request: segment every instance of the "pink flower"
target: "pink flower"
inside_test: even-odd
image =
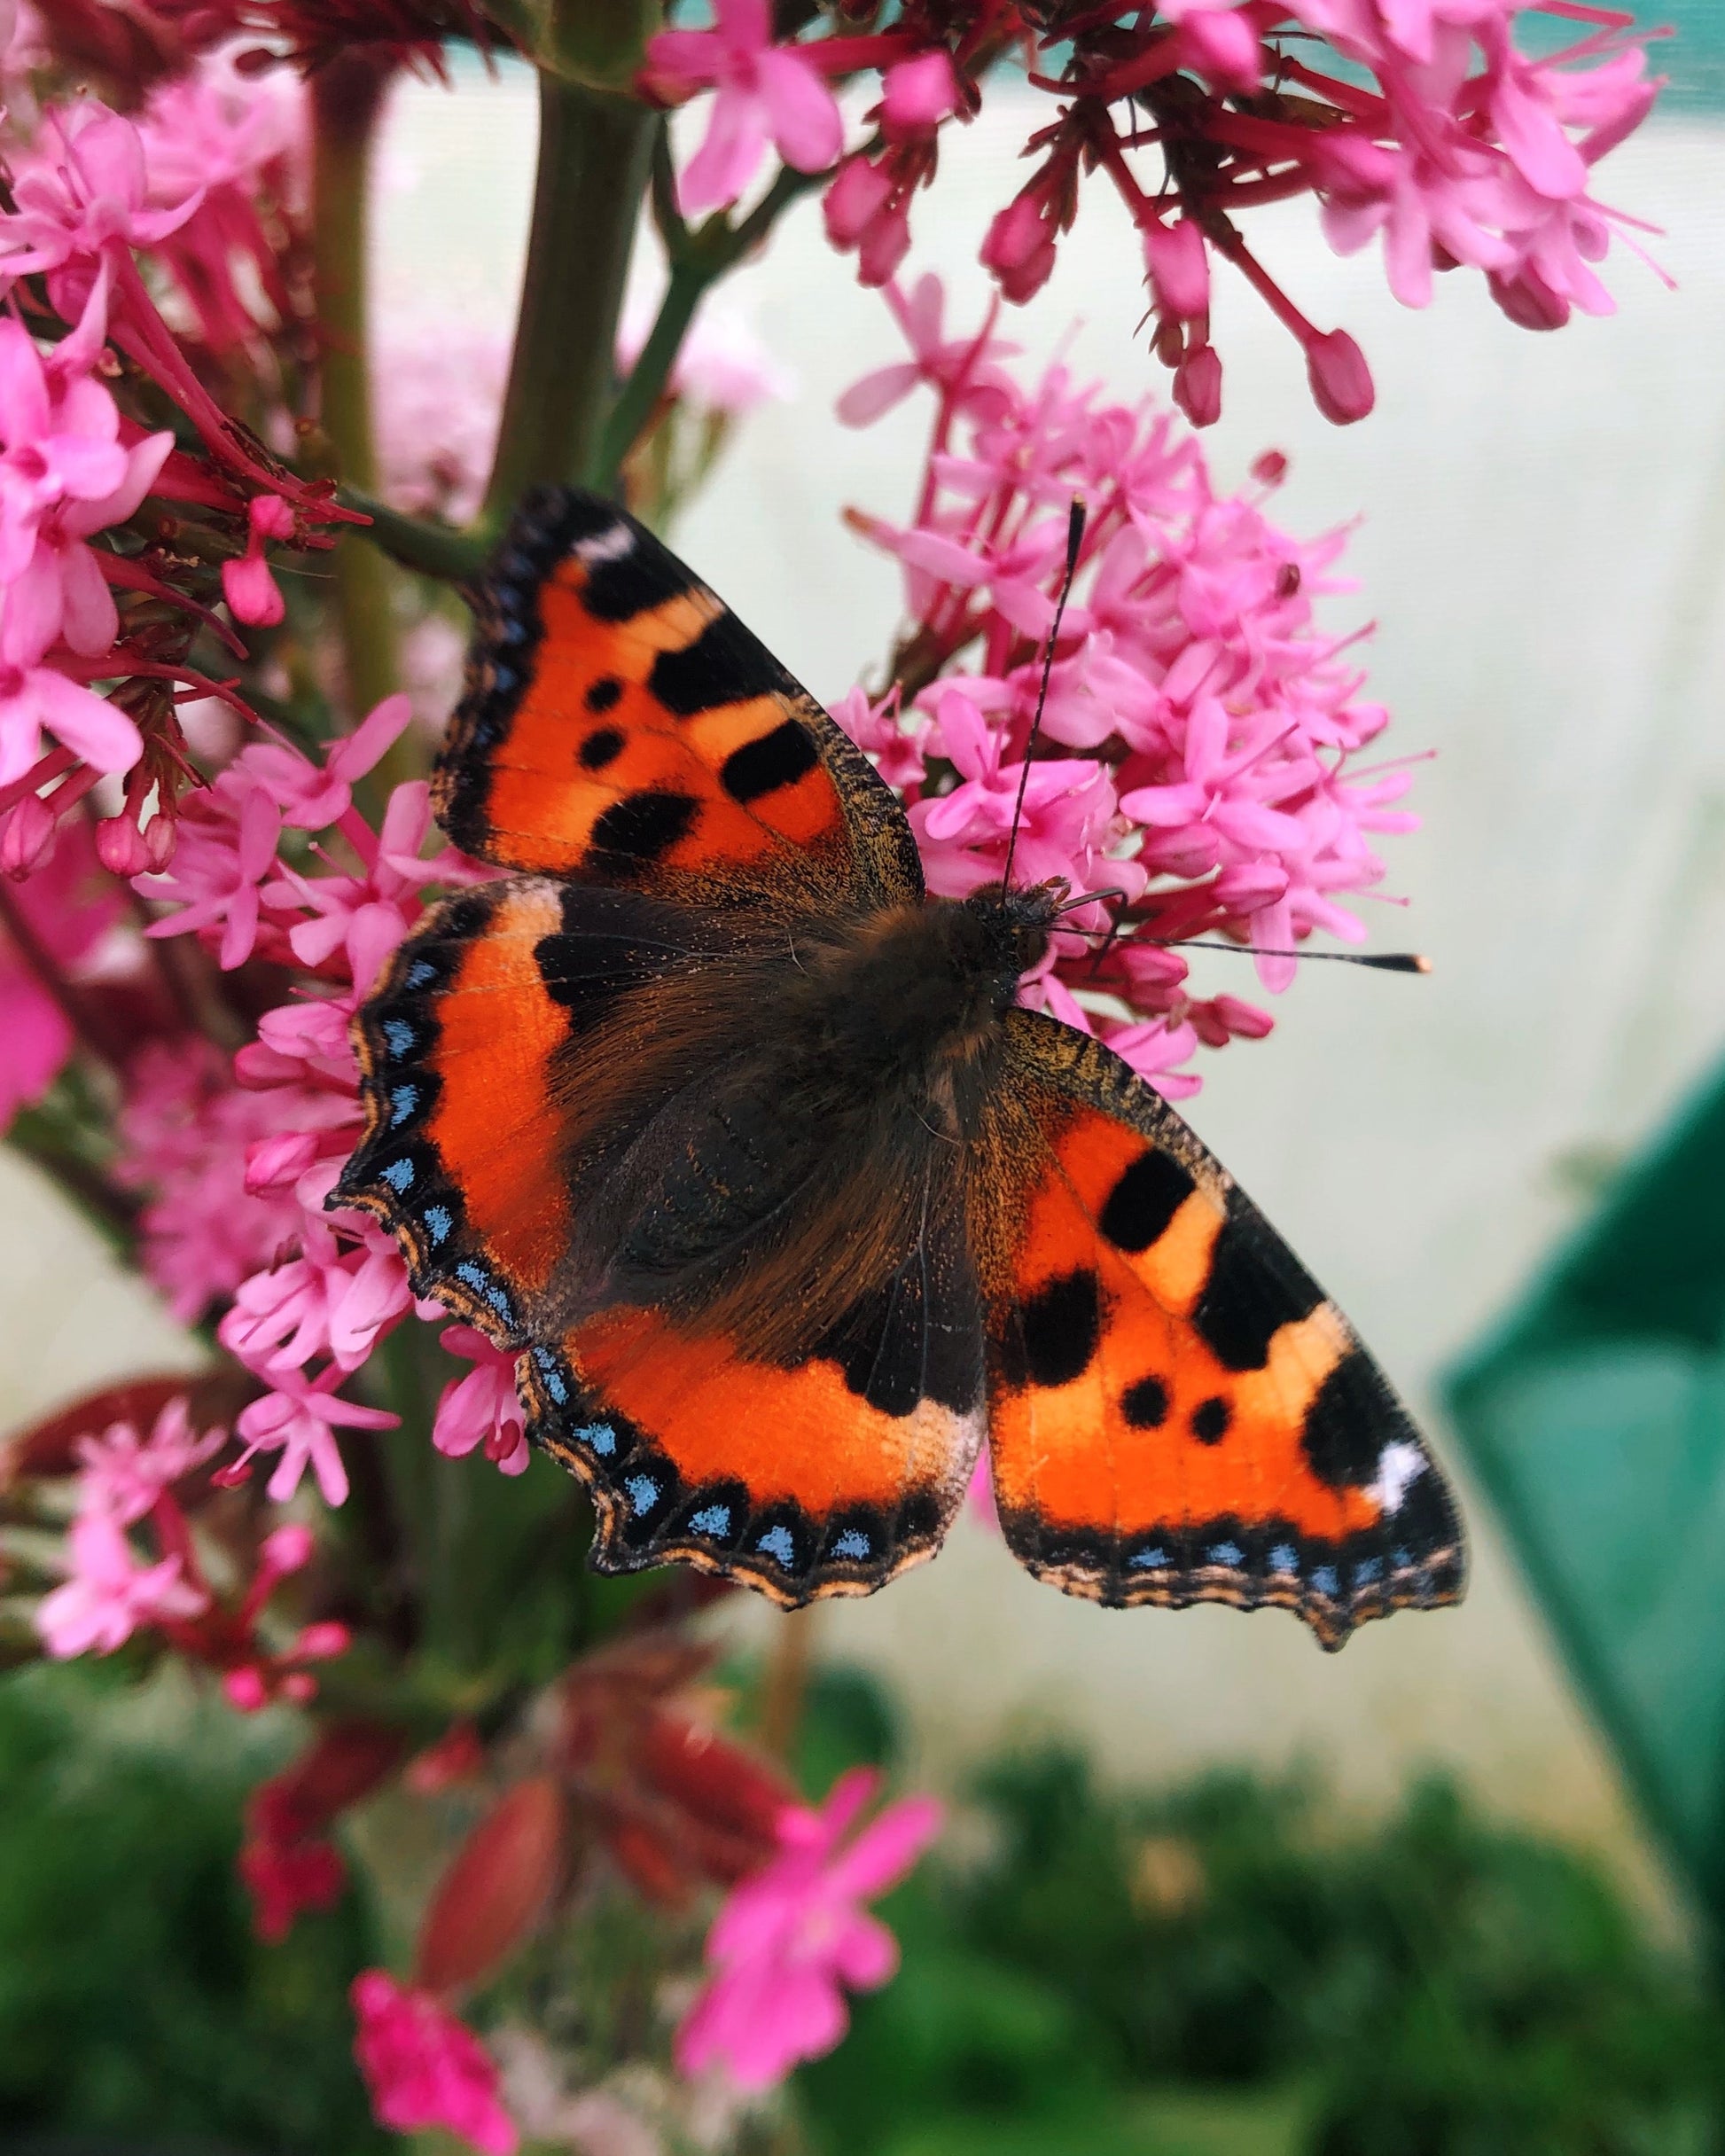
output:
[[[263,493],[253,496],[247,504],[248,536],[245,556],[222,563],[221,572],[223,592],[235,619],[250,625],[276,626],[285,618],[285,603],[270,571],[263,549],[266,539],[285,540],[293,535],[294,521],[292,507],[277,496]]]
[[[715,1972],[677,2029],[675,2053],[679,2070],[691,2075],[720,2066],[740,2090],[761,2090],[777,2083],[801,2059],[820,2056],[839,2043],[849,2022],[844,1990],[878,1988],[893,1976],[899,1958],[894,1935],[862,1906],[902,1879],[940,1831],[942,1811],[933,1798],[915,1797],[890,1805],[859,1832],[846,1840],[880,1779],[870,1769],[855,1769],[840,1777],[819,1812],[793,1807],[780,1816],[778,1853],[766,1867],[735,1887],[709,1932],[706,1953]]]
[[[173,1554],[152,1565],[139,1566],[121,1520],[104,1509],[82,1512],[68,1531],[67,1582],[47,1596],[35,1612],[34,1623],[50,1655],[61,1660],[93,1651],[105,1655],[121,1646],[138,1626],[194,1616],[207,1605],[207,1595],[182,1578],[182,1558]]]
[[[168,207],[193,192],[198,205],[191,217],[155,241],[153,249],[194,309],[201,339],[220,357],[236,357],[259,340],[252,289],[259,287],[278,324],[290,323],[294,309],[271,235],[270,210],[298,209],[307,187],[304,90],[285,68],[243,77],[224,56],[215,56],[191,73],[170,78],[154,89],[139,122],[150,200]]]
[[[736,200],[752,180],[769,138],[786,164],[804,172],[816,172],[837,162],[843,145],[842,123],[831,92],[803,50],[773,44],[768,0],[714,0],[715,24],[709,31],[661,31],[649,43],[646,76],[661,96],[680,100],[710,86],[717,90],[704,143],[679,178],[679,204],[685,215],[723,207]]]
[[[227,1432],[217,1426],[200,1435],[191,1428],[186,1400],[181,1396],[162,1410],[146,1440],[129,1423],[112,1424],[102,1434],[80,1440],[76,1450],[82,1465],[80,1480],[81,1502],[86,1510],[99,1510],[123,1525],[136,1524],[152,1510],[163,1491],[215,1455],[227,1441]]]
[[[334,1388],[345,1373],[332,1365],[309,1382],[295,1371],[276,1378],[276,1389],[243,1408],[235,1426],[246,1450],[228,1476],[237,1480],[261,1451],[277,1451],[281,1457],[265,1488],[272,1502],[284,1503],[294,1494],[308,1467],[313,1471],[324,1502],[334,1506],[345,1503],[349,1482],[335,1434],[337,1428],[377,1429],[399,1426],[399,1416],[335,1396]]]
[[[355,2051],[379,2123],[399,2134],[441,2128],[488,2156],[514,2156],[519,2133],[498,2099],[498,2069],[476,2037],[428,1993],[400,1985],[381,1969],[371,1969],[355,1978],[349,1992],[358,2024]]]
[[[142,738],[136,724],[114,705],[49,667],[8,663],[0,658],[0,785],[6,785],[27,773],[43,754],[42,730],[50,730],[59,741],[98,772],[116,773],[129,769],[143,754]]]
[[[962,385],[968,410],[976,410],[986,394],[997,392],[1003,404],[1011,395],[1010,379],[998,363],[1018,352],[1017,346],[992,338],[992,313],[980,335],[949,337],[944,330],[944,291],[938,276],[923,276],[907,294],[895,284],[886,285],[886,300],[912,352],[909,361],[894,363],[859,379],[839,396],[834,410],[846,426],[861,426],[871,423],[921,385],[945,392]]]
[[[524,1473],[530,1459],[523,1411],[514,1377],[514,1358],[501,1352],[473,1328],[453,1324],[443,1331],[440,1342],[446,1351],[474,1364],[466,1376],[448,1382],[440,1398],[432,1432],[433,1445],[447,1457],[463,1457],[479,1445],[505,1475]]]
[[[1361,776],[1347,762],[1386,723],[1382,707],[1362,700],[1349,642],[1317,633],[1314,601],[1341,587],[1331,574],[1345,534],[1300,543],[1271,525],[1260,504],[1286,460],[1260,460],[1252,493],[1218,496],[1196,443],[1165,410],[1111,404],[1056,365],[1030,387],[1015,384],[985,334],[965,344],[941,329],[939,287],[931,284],[911,304],[890,295],[917,359],[859,384],[850,394],[862,417],[925,381],[937,409],[917,520],[902,529],[870,519],[866,528],[903,564],[914,648],[934,678],[909,714],[847,698],[841,720],[904,793],[932,889],[958,896],[1003,874],[1065,559],[1065,507],[1075,496],[1089,504],[1074,587],[1062,622],[1011,867],[1020,881],[1064,878],[1075,892],[1112,891],[1118,939],[1103,950],[1065,931],[1025,997],[1100,1035],[1171,1098],[1191,1093],[1198,1081],[1178,1067],[1204,1044],[1261,1036],[1269,1021],[1247,1005],[1191,996],[1183,960],[1160,942],[1221,931],[1253,946],[1267,988],[1287,986],[1299,940],[1318,929],[1356,941],[1364,931],[1338,899],[1382,878],[1374,834],[1409,825],[1394,803],[1409,781],[1404,770]],[[1101,902],[1072,918],[1073,931],[1102,929],[1109,913]]]
[[[35,152],[22,164],[13,184],[16,211],[0,215],[0,273],[8,282],[20,276],[57,271],[74,261],[92,259],[115,245],[129,249],[150,247],[178,229],[197,211],[203,191],[194,185],[178,201],[152,210],[147,205],[148,185],[142,139],[133,123],[90,98],[65,112],[46,113]]]

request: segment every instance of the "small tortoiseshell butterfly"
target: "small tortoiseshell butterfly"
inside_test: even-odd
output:
[[[1063,889],[995,887],[959,902],[928,897],[906,815],[860,750],[716,598],[637,522],[594,496],[555,489],[527,500],[483,582],[467,685],[433,781],[439,818],[461,848],[513,874],[443,901],[399,950],[356,1022],[367,1126],[332,1202],[368,1209],[399,1237],[414,1283],[515,1353],[531,1435],[589,1485],[598,1514],[593,1563],[621,1571],[678,1558],[755,1587],[783,1605],[872,1590],[939,1547],[987,1437],[1005,1541],[1034,1574],[1104,1604],[1286,1605],[1334,1648],[1362,1621],[1459,1597],[1464,1566],[1456,1512],[1439,1470],[1346,1322],[1180,1118],[1107,1047],[1014,999],[1020,977],[1042,955]]]

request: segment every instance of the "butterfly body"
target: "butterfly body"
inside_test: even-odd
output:
[[[416,1282],[512,1351],[535,1439],[589,1485],[599,1517],[593,1561],[612,1569],[683,1558],[791,1603],[871,1590],[939,1547],[987,1434],[1004,1534],[1030,1570],[1108,1604],[1214,1599],[1295,1607],[1331,1645],[1364,1618],[1460,1591],[1460,1531],[1436,1466],[1341,1317],[1178,1117],[1104,1046],[1017,1003],[1065,894],[1059,885],[929,897],[904,814],[860,754],[739,623],[638,525],[595,497],[549,491],[527,504],[483,590],[470,681],[435,782],[440,816],[458,843],[516,874],[443,902],[398,953],[355,1024],[369,1124],[335,1199],[372,1211],[398,1234]]]

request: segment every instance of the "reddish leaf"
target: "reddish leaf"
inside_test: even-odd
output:
[[[254,1837],[288,1844],[318,1833],[346,1808],[369,1794],[390,1775],[409,1749],[405,1734],[381,1723],[355,1720],[324,1726],[302,1758],[254,1792],[247,1812]]]
[[[714,1731],[671,1713],[659,1712],[648,1719],[636,1745],[641,1774],[698,1819],[725,1832],[761,1844],[765,1852],[773,1847],[779,1813],[798,1800],[792,1785],[761,1759]]]
[[[412,1981],[422,1988],[441,1995],[472,1985],[495,1972],[531,1930],[560,1874],[566,1824],[564,1800],[551,1777],[536,1777],[514,1785],[473,1829],[443,1874],[421,1927]]]

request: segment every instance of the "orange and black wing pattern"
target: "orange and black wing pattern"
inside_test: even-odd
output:
[[[671,973],[712,965],[727,946],[722,924],[641,894],[521,877],[499,880],[442,901],[395,953],[354,1024],[367,1126],[331,1201],[371,1212],[399,1238],[417,1295],[434,1296],[509,1349],[535,1336],[579,1231],[564,1158],[583,1050],[619,1024],[639,1024],[640,1000]]]
[[[526,496],[473,598],[477,625],[465,688],[433,779],[433,805],[447,832],[468,854],[505,868],[677,896],[689,902],[755,903],[791,910],[921,900],[924,886],[915,842],[892,793],[851,740],[722,602],[636,520],[601,496],[544,488]]]
[[[920,1239],[826,1334],[796,1356],[746,1356],[733,1340],[680,1326],[658,1309],[615,1309],[571,1330],[553,1351],[537,1348],[521,1359],[520,1378],[536,1440],[589,1485],[599,1517],[592,1561],[600,1571],[628,1571],[675,1559],[744,1582],[785,1607],[827,1597],[865,1595],[937,1551],[964,1498],[984,1433],[984,1343],[975,1281],[961,1239],[936,1233]]]
[[[995,1099],[984,1185],[982,1273],[989,1309],[989,1436],[996,1502],[1009,1546],[1036,1576],[1104,1604],[1181,1606],[1200,1600],[1294,1609],[1331,1649],[1361,1623],[1403,1606],[1435,1606],[1459,1598],[1464,1569],[1457,1512],[1438,1466],[1345,1319],[1181,1120],[1109,1050],[1044,1015],[1019,1010],[1008,1017],[1009,1068]]]

